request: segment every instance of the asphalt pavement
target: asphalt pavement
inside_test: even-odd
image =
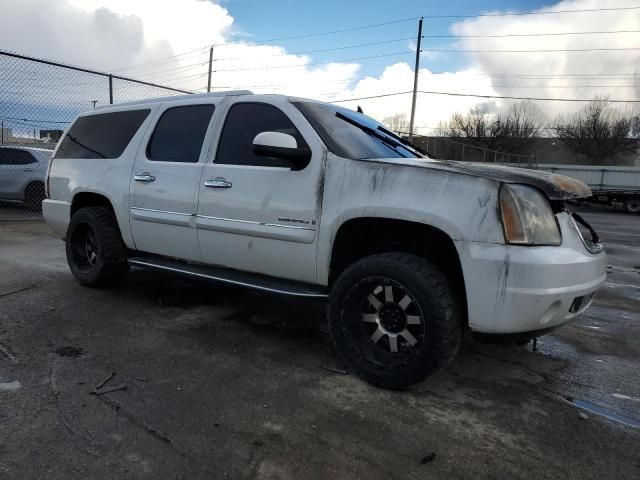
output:
[[[184,280],[134,269],[125,286],[104,291],[82,287],[73,280],[66,264],[63,245],[42,222],[0,223],[0,478],[19,479],[129,478],[344,479],[517,479],[640,479],[640,216],[592,210],[584,214],[603,237],[609,257],[609,276],[591,308],[574,322],[538,340],[537,347],[484,345],[466,337],[461,354],[447,370],[405,392],[391,392],[372,387],[345,371],[329,344],[322,304]],[[112,392],[93,396],[94,387],[104,381]]]

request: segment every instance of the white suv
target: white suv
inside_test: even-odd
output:
[[[30,208],[36,210],[41,208],[41,204],[44,198],[44,181],[52,150],[19,146],[8,146],[2,145],[0,149],[0,200],[8,200],[22,202]]]
[[[566,177],[506,167],[433,160],[368,116],[329,104],[279,95],[256,95],[245,91],[166,98],[111,106],[79,116],[58,144],[47,180],[49,198],[43,202],[44,216],[51,227],[65,240],[69,268],[82,285],[106,286],[122,279],[132,265],[301,297],[328,297],[329,329],[336,347],[357,374],[376,385],[400,389],[421,380],[449,363],[457,353],[464,328],[483,334],[506,334],[517,341],[538,336],[581,313],[605,279],[606,257],[594,231],[568,210],[565,200],[590,196],[586,184]]]

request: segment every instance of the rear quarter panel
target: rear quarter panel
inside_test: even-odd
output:
[[[120,157],[113,159],[90,159],[56,158],[52,160],[49,176],[49,198],[56,203],[63,202],[71,205],[75,196],[79,193],[94,193],[102,195],[110,201],[113,207],[124,242],[130,248],[135,248],[131,233],[129,219],[130,185],[134,160],[142,138],[150,123],[155,105],[143,107],[152,110],[134,136]],[[71,218],[66,218],[67,225]],[[123,107],[128,111],[132,108]],[[118,109],[109,109],[110,112]],[[45,220],[47,220],[45,208]]]

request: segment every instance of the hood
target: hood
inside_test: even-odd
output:
[[[428,159],[389,158],[391,159],[377,159],[369,161],[417,167],[487,178],[504,183],[514,183],[530,185],[539,189],[551,200],[568,200],[588,197],[592,195],[590,188],[583,182],[574,178],[546,172],[522,168],[502,166],[493,164],[435,160]]]

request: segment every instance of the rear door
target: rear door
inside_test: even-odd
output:
[[[130,216],[132,234],[137,250],[190,260],[200,260],[195,221],[198,187],[202,169],[202,146],[207,142],[217,99],[177,105],[168,104],[154,112],[154,117],[137,154],[132,174]]]

